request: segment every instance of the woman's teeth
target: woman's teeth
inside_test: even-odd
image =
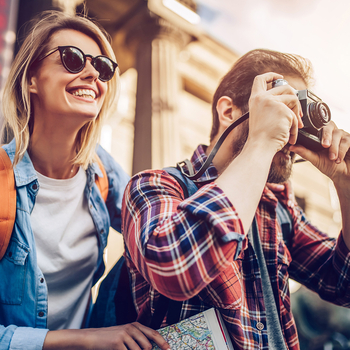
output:
[[[96,97],[96,95],[94,91],[93,90],[85,89],[78,89],[80,90],[75,90],[71,95],[78,96],[86,98],[90,98],[95,99]]]

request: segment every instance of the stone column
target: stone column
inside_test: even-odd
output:
[[[180,49],[186,41],[186,35],[178,30],[175,26],[160,18],[149,18],[137,27],[137,31],[132,34],[133,38],[138,37],[137,43],[136,66],[138,74],[135,119],[133,173],[150,168],[160,168],[173,165],[180,160],[178,156],[180,144],[180,140],[177,110],[178,96],[181,82],[177,70],[177,62]]]
[[[75,15],[77,6],[83,3],[84,0],[53,0],[53,6],[54,6],[61,9],[62,11],[72,15]]]

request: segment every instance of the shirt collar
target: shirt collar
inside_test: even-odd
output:
[[[15,179],[16,187],[24,186],[36,180],[37,176],[34,168],[29,156],[26,151],[21,161],[14,167],[14,175]],[[13,163],[15,155],[16,147],[16,143],[14,138],[10,143],[3,146],[9,157],[12,163]]]
[[[37,180],[37,177],[35,169],[29,156],[28,152],[25,152],[24,156],[19,163],[15,166],[14,171],[14,175],[15,179],[16,187],[25,186],[34,181]],[[102,171],[100,169],[97,162],[90,164],[87,172],[90,176],[91,181],[91,187],[95,179],[95,175],[100,176],[98,177],[103,177]],[[12,163],[13,163],[15,155],[16,147],[16,143],[14,138],[10,143],[3,146],[9,157]]]
[[[203,145],[199,145],[193,154],[191,160],[195,173],[197,173],[201,168],[207,159],[206,150],[207,150],[207,146]],[[218,176],[218,172],[214,165],[211,162],[209,166],[206,170],[195,182],[200,183],[207,183],[216,180]]]
[[[96,177],[97,176],[101,178],[103,175],[101,170],[97,162],[93,162],[95,163],[90,164],[87,169],[88,183],[88,187],[91,189],[95,181]]]
[[[290,184],[288,181],[285,185],[285,190],[281,192],[277,192],[271,191],[266,185],[262,194],[262,201],[271,203],[274,207],[277,205],[278,199],[285,203],[288,199],[288,192],[290,192]],[[206,145],[199,145],[193,154],[191,160],[195,174],[199,171],[207,159],[208,158],[206,153],[207,147]],[[218,172],[212,162],[207,169],[201,176],[199,179],[195,180],[196,183],[205,184],[216,180],[219,176]],[[189,173],[186,167],[185,165],[186,173]]]

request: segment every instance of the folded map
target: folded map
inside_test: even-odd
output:
[[[229,334],[218,310],[212,308],[193,316],[183,320],[178,323],[159,329],[158,331],[168,343],[172,350],[234,350]],[[158,346],[154,344],[152,350],[159,350]]]

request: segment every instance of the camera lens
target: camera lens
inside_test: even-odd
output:
[[[313,102],[308,105],[308,109],[309,119],[316,129],[319,129],[328,124],[331,118],[331,113],[329,107],[323,102]]]

